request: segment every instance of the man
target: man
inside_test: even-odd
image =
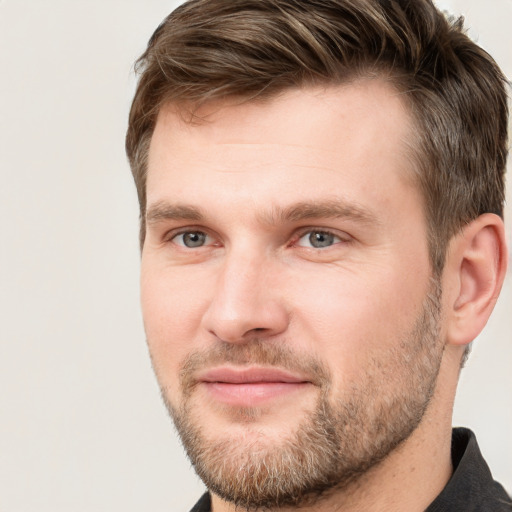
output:
[[[492,59],[464,35],[461,22],[448,22],[428,0],[193,0],[176,9],[156,31],[139,63],[142,72],[131,111],[126,144],[141,206],[142,305],[149,350],[164,399],[192,463],[209,490],[193,510],[223,512],[238,510],[371,511],[512,511],[506,491],[493,480],[470,430],[451,428],[451,414],[459,372],[470,344],[487,322],[507,271],[503,211],[507,116],[505,79]]]

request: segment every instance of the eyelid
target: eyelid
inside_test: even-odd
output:
[[[167,230],[162,236],[162,242],[165,243],[173,242],[175,238],[186,233],[197,232],[203,233],[212,241],[200,247],[210,247],[214,245],[221,245],[218,240],[218,236],[210,230],[203,226],[193,225],[187,225],[174,228]],[[317,232],[329,234],[341,240],[332,245],[336,245],[342,243],[348,243],[353,240],[353,237],[346,232],[335,229],[322,226],[307,226],[298,229],[292,237],[289,246],[297,245],[298,241],[306,235],[312,232]],[[306,249],[319,250],[318,248],[302,246],[300,246]],[[183,244],[175,244],[181,247]],[[327,247],[322,250],[328,249],[330,247]]]
[[[298,239],[309,233],[314,232],[326,233],[347,241],[353,238],[347,232],[340,230],[332,228],[320,226],[306,226],[308,227],[299,228],[296,232],[294,238]]]
[[[305,249],[309,249],[317,251],[321,250],[324,251],[339,244],[348,243],[353,239],[350,235],[343,231],[340,231],[335,229],[318,226],[310,226],[299,229],[296,233],[292,240],[291,245],[297,246]],[[308,247],[309,246],[298,245],[298,242],[308,234],[313,233],[313,232],[324,233],[332,236],[338,239],[333,245],[322,248]]]
[[[207,239],[215,240],[216,237],[208,230],[203,227],[199,226],[182,226],[178,228],[174,228],[166,231],[161,240],[165,243],[171,242],[180,247],[184,246],[173,241],[178,236],[188,233],[202,233],[206,235]],[[203,247],[214,245],[211,243],[206,243]]]

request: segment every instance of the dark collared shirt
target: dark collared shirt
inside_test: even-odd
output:
[[[454,472],[451,478],[441,493],[426,510],[426,512],[512,512],[512,502],[502,486],[493,480],[490,470],[482,456],[473,432],[464,428],[455,428],[452,434],[452,460]]]
[[[491,473],[480,451],[474,433],[464,428],[455,428],[452,434],[452,460],[454,472],[451,478],[441,493],[424,512],[512,512],[512,502],[502,486],[493,480]],[[210,496],[206,492],[190,512],[211,512]]]

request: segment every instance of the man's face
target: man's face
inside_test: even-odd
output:
[[[417,427],[432,395],[443,349],[438,330],[439,290],[431,278],[422,197],[414,185],[406,145],[414,129],[397,92],[376,80],[336,88],[293,90],[265,103],[213,104],[198,112],[206,119],[191,123],[170,105],[160,112],[150,149],[147,185],[147,233],[142,256],[142,307],[149,348],[162,393],[198,473],[216,494],[243,505],[270,506],[300,503],[332,487],[353,481],[388,454]]]

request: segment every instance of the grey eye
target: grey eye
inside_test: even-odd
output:
[[[322,248],[329,247],[341,241],[339,237],[329,232],[314,230],[316,231],[311,231],[303,235],[299,240],[298,245],[305,247],[310,247],[319,249]]]
[[[206,242],[207,237],[206,233],[198,231],[192,231],[190,232],[185,232],[178,235],[174,238],[176,244],[184,246],[188,248],[193,248],[202,247]]]
[[[313,247],[320,248],[329,246],[333,244],[335,239],[334,235],[329,233],[321,232],[312,232],[309,236],[309,241]]]

